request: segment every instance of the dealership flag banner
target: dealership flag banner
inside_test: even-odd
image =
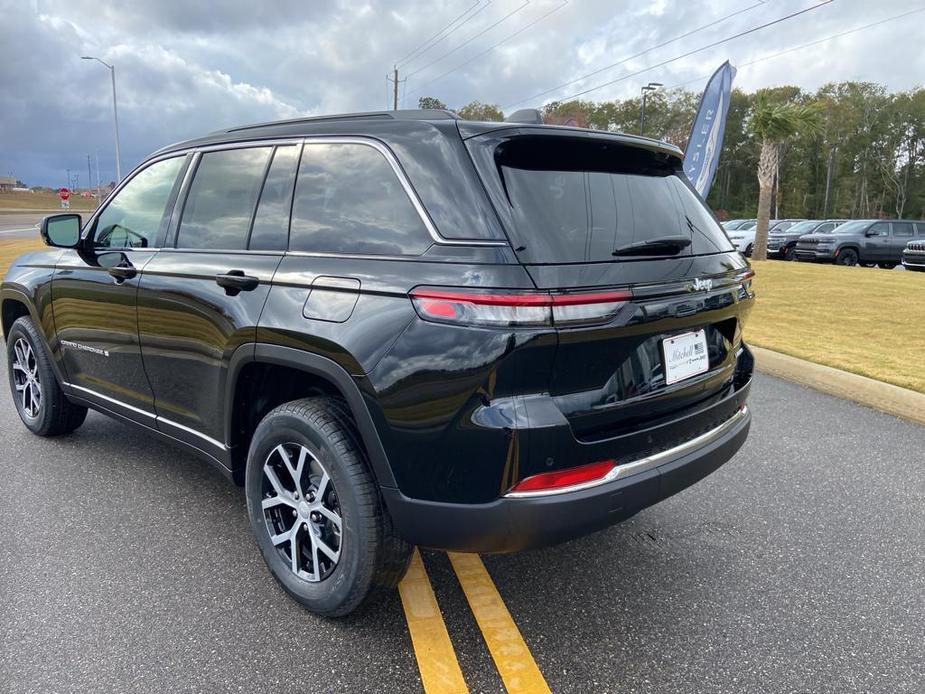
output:
[[[704,91],[698,112],[693,124],[684,157],[684,171],[696,190],[705,200],[708,196],[716,171],[722,146],[727,115],[730,101],[732,82],[736,73],[735,68],[727,61],[716,70],[710,79]]]

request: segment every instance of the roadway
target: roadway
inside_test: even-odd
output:
[[[619,526],[559,547],[507,556],[481,558],[543,676],[554,692],[921,692],[925,674],[925,476],[921,465],[925,427],[759,374],[750,400],[754,418],[751,436],[740,454],[708,479]],[[0,400],[0,678],[3,692],[86,692],[198,691],[221,692],[344,691],[409,692],[422,688],[414,649],[398,591],[346,620],[330,621],[307,614],[288,599],[265,570],[250,534],[242,492],[197,459],[93,412],[78,433],[57,440],[35,438],[21,425],[5,391]],[[443,552],[421,553],[468,688],[474,692],[503,692],[503,684],[450,561]]]

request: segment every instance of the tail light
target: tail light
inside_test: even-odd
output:
[[[509,494],[515,494],[551,492],[560,492],[575,487],[600,480],[613,470],[616,465],[615,460],[604,460],[588,464],[552,472],[542,473],[525,478],[517,484],[510,490]]]
[[[630,291],[597,291],[562,293],[558,292],[454,289],[420,287],[409,292],[415,308],[422,319],[434,322],[498,327],[570,325],[603,323],[613,318],[620,309],[633,298]]]

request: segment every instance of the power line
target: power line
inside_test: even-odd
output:
[[[750,61],[736,65],[737,71],[761,62],[807,48],[889,22],[897,20],[920,12],[925,11],[925,6],[848,30],[820,39],[771,54],[766,55]],[[667,89],[671,89],[702,81],[711,75],[704,75],[687,81],[669,86]]]
[[[450,35],[453,31],[457,30],[478,13],[473,14],[462,24],[453,28],[452,27],[481,3],[481,0],[476,0],[476,2],[442,28],[436,33],[396,62],[399,66],[423,53],[444,38]],[[487,4],[482,6],[479,11],[486,8],[491,1],[489,0]],[[449,33],[443,34],[449,30]]]
[[[561,4],[548,11],[539,17],[530,22],[517,31],[510,34],[488,48],[435,78],[428,81],[418,87],[419,90],[446,77],[450,74],[460,69],[491,52],[504,43],[514,38],[552,14],[561,9],[568,4],[569,0],[563,0]]]
[[[834,0],[824,0],[818,4],[792,13],[749,29],[710,43],[682,54],[628,74],[616,79],[589,88],[568,96],[559,98],[558,101],[567,101],[597,90],[617,83],[638,75],[666,65],[717,46],[753,33],[820,8],[830,4]],[[516,102],[504,107],[506,109],[534,98],[534,97]]]
[[[598,69],[572,80],[543,91],[510,105],[514,106],[537,98],[584,80],[595,75],[623,64],[650,52],[666,46],[718,24],[726,20],[765,4],[764,0],[759,0],[753,4],[719,18],[715,20],[636,53],[611,64]]]
[[[409,78],[433,65],[459,50],[497,26],[522,10],[529,4],[530,0],[524,0],[523,4],[519,6],[498,20],[481,31],[477,33],[459,45],[431,62],[407,75]]]

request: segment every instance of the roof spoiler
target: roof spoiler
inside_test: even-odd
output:
[[[509,116],[505,118],[505,122],[521,123],[528,124],[544,124],[543,114],[538,109],[522,109],[516,111]]]

